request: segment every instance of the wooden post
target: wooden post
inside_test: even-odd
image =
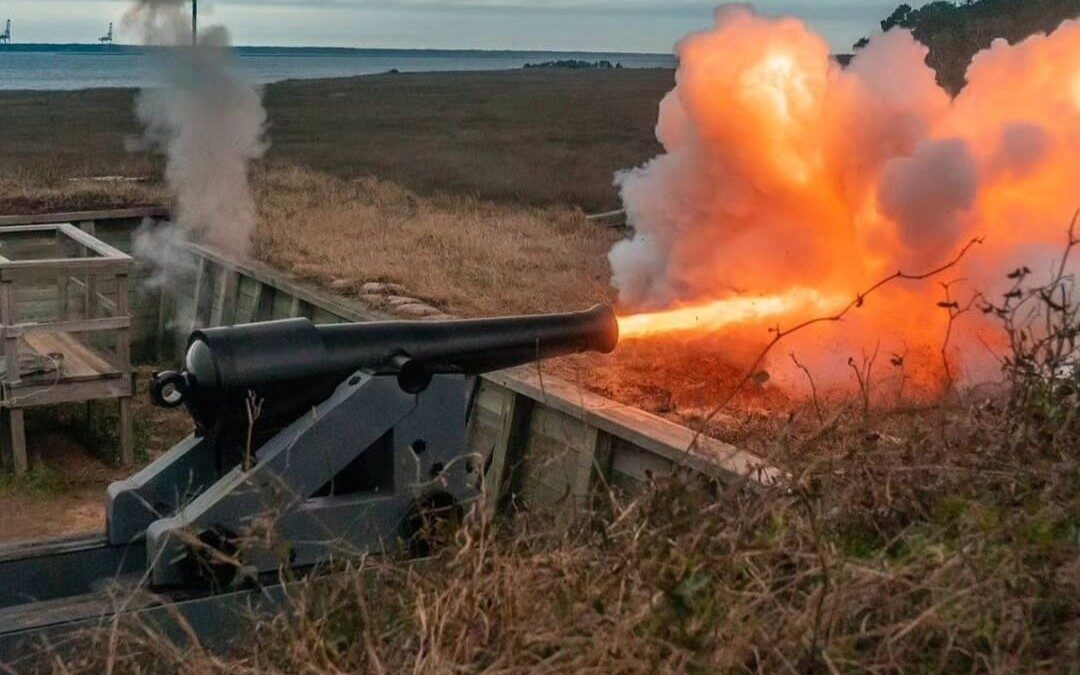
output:
[[[261,317],[261,308],[263,301],[264,295],[267,295],[266,285],[260,282],[256,282],[253,299],[250,310],[246,315],[238,317],[239,323],[251,323],[259,321]]]
[[[130,353],[130,327],[117,329],[116,348],[117,361],[122,374],[130,379],[132,371]],[[125,273],[116,276],[116,298],[115,302],[116,312],[116,317],[130,317],[130,301],[129,278]]]
[[[256,292],[255,307],[255,321],[267,321],[273,318],[277,290],[275,287],[260,283]]]
[[[10,416],[7,410],[0,410],[0,470],[13,470],[13,461],[12,444],[10,424]]]
[[[610,470],[612,447],[612,439],[608,434],[593,426],[587,426],[586,431],[586,437],[580,452],[576,473],[571,477],[570,496],[577,504],[585,504],[591,496],[593,487],[598,480],[608,474]]]
[[[200,258],[198,268],[195,290],[193,313],[190,329],[193,331],[199,328],[206,327],[209,323],[213,300],[211,287],[213,283],[212,276],[212,264],[205,258]]]
[[[98,281],[96,276],[92,275],[87,275],[85,289],[85,318],[91,319],[97,317],[99,308]],[[96,223],[93,221],[81,221],[76,224],[77,227],[91,236],[95,236],[96,232]],[[81,256],[86,256],[91,253],[86,246],[80,245],[79,250]]]
[[[15,324],[15,308],[14,285],[13,281],[1,281],[0,286],[0,325],[5,329],[4,340],[4,353],[6,361],[6,372],[4,380],[6,385],[16,385],[20,383],[19,349],[19,337],[7,334],[7,329]]]
[[[69,309],[69,297],[70,275],[64,274],[58,277],[57,284],[58,316],[61,321],[65,321],[70,318]],[[70,241],[62,231],[58,229],[55,236],[56,240],[56,257],[60,259],[68,257],[70,248]]]
[[[99,311],[98,278],[91,274],[86,277],[84,306],[85,310],[85,318],[90,319],[97,318]]]
[[[4,353],[6,369],[4,380],[4,390],[5,398],[10,399],[13,395],[11,387],[20,383],[19,337],[7,334],[7,328],[15,324],[14,283],[10,281],[1,281],[0,286],[0,324],[4,329]],[[23,412],[20,408],[13,408],[5,412],[6,421],[5,430],[10,434],[7,439],[10,443],[13,470],[18,477],[26,474],[28,467],[26,451]]]
[[[175,303],[173,295],[163,288],[160,293],[157,321],[156,348],[156,353],[159,360],[166,358],[166,344],[168,344],[168,336],[172,335]],[[173,353],[167,356],[175,356]]]
[[[488,510],[492,515],[502,512],[509,504],[520,483],[520,473],[519,468],[524,455],[525,443],[529,432],[528,428],[534,401],[506,389],[506,398],[503,405],[498,434],[493,451],[491,464],[485,478],[488,494]]]
[[[130,410],[131,397],[121,397],[119,401],[120,414],[119,421],[120,428],[119,433],[121,444],[121,465],[128,466],[134,464],[134,454],[132,434],[132,422]],[[122,376],[130,385],[132,381],[132,370],[130,354],[130,328],[122,328],[117,331],[116,344],[117,361],[120,368]],[[125,273],[116,276],[116,317],[130,317],[130,311],[129,278]]]
[[[24,414],[22,408],[13,408],[8,412],[9,418],[10,434],[14,473],[18,476],[24,476],[28,470],[28,464],[25,435]]]
[[[123,397],[119,399],[119,430],[121,450],[121,464],[126,467],[134,464],[133,424],[131,414],[131,397]]]
[[[239,288],[239,275],[237,271],[222,267],[219,275],[217,299],[213,304],[211,315],[210,325],[215,327],[229,325],[235,323],[237,299]]]

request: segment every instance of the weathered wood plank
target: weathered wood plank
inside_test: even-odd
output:
[[[213,301],[212,289],[213,279],[213,266],[210,260],[204,258],[199,261],[196,283],[192,318],[191,331],[200,328],[205,327],[209,324]]]
[[[16,476],[24,476],[29,469],[26,448],[24,414],[22,409],[13,409],[5,413],[8,419],[6,426],[10,435],[9,439],[13,461],[13,469]]]
[[[62,259],[17,260],[0,264],[0,280],[18,281],[55,278],[60,274],[74,276],[99,275],[125,271],[132,265],[132,261],[112,258],[70,258]]]
[[[133,219],[149,217],[154,218],[163,218],[169,216],[169,210],[161,205],[121,209],[60,213],[0,216],[0,227],[42,224],[69,223],[80,221],[95,221],[119,219]]]
[[[119,427],[121,464],[124,466],[132,466],[135,460],[134,455],[133,423],[131,412],[131,397],[123,397],[119,399]]]
[[[341,298],[333,297],[314,286],[298,280],[283,272],[257,261],[236,261],[206,246],[195,244],[185,244],[186,248],[197,256],[207,258],[217,265],[230,268],[244,275],[274,287],[289,296],[294,296],[311,304],[353,321],[365,321],[376,320],[387,317]]]
[[[116,279],[116,295],[115,312],[118,318],[127,319],[127,325],[118,327],[116,331],[116,355],[117,363],[123,374],[130,376],[132,371],[131,360],[131,336],[129,302],[128,277],[120,274]]]
[[[118,370],[87,346],[66,333],[51,332],[34,334],[26,338],[26,344],[37,353],[43,356],[54,354],[61,354],[60,374],[62,379],[72,381],[98,378],[104,375],[116,374]]]
[[[129,316],[119,316],[93,319],[85,319],[44,323],[23,323],[11,325],[0,325],[0,339],[14,337],[20,337],[33,334],[61,332],[68,333],[83,333],[129,329],[131,322]]]
[[[92,220],[81,224],[78,228],[66,223],[57,226],[62,233],[70,239],[103,257],[121,260],[130,260],[130,256],[98,239],[92,235],[95,229]]]
[[[511,504],[515,494],[521,491],[524,475],[522,470],[529,436],[529,422],[535,403],[508,390],[502,412],[499,430],[492,456],[492,464],[485,482],[489,487],[488,503],[493,512],[502,512]]]
[[[245,323],[260,322],[267,313],[266,305],[272,306],[271,290],[264,283],[256,281],[257,286],[254,291],[254,295],[251,306],[250,315],[245,317]]]
[[[781,473],[762,458],[644,411],[619,404],[559,378],[538,375],[536,366],[525,366],[487,375],[491,380],[539,402],[585,422],[659,456],[706,474],[716,474],[729,480],[749,479],[769,484],[782,479]]]
[[[6,368],[4,381],[7,386],[18,384],[20,380],[19,353],[19,336],[9,336],[5,335],[3,339],[5,363]],[[9,281],[0,281],[0,324],[5,328],[15,323],[14,293],[14,284]]]
[[[131,378],[119,376],[108,378],[69,383],[59,387],[52,383],[38,384],[20,386],[11,392],[11,396],[0,404],[7,408],[21,408],[68,403],[84,402],[91,400],[126,397],[131,395]]]
[[[221,267],[217,282],[218,292],[214,303],[210,321],[210,326],[221,326],[230,325],[235,322],[239,279],[239,275],[236,271]]]

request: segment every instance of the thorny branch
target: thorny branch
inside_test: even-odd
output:
[[[816,413],[820,421],[824,421],[822,410],[819,403],[816,385],[815,381],[809,369],[804,364],[799,361],[793,351],[790,356],[795,365],[805,374],[809,382],[811,388],[812,400]]]
[[[1025,289],[1024,284],[1033,271],[1025,265],[1007,274],[1012,283],[999,306],[986,300],[979,308],[986,314],[993,314],[1001,320],[1009,342],[1007,355],[1002,359],[1004,372],[1011,383],[1013,409],[1026,412],[1018,417],[1022,427],[1032,420],[1030,412],[1042,417],[1075,392],[1080,363],[1080,304],[1075,301],[1075,277],[1069,270],[1070,259],[1080,240],[1077,234],[1079,209],[1071,219],[1064,251],[1048,282]]]
[[[984,238],[978,237],[970,240],[952,259],[933,269],[919,274],[910,274],[900,270],[880,280],[859,294],[848,304],[835,314],[806,320],[788,329],[782,329],[778,326],[769,330],[773,333],[773,338],[758,354],[745,374],[732,389],[702,420],[690,444],[690,448],[694,447],[707,426],[718,414],[728,406],[731,402],[756,375],[767,356],[778,343],[792,334],[817,324],[842,321],[852,310],[862,307],[868,297],[883,287],[896,280],[920,281],[936,276],[956,266],[974,246],[984,243]]]
[[[941,355],[946,381],[946,393],[952,393],[955,381],[948,357],[948,350],[952,335],[955,322],[958,318],[972,309],[978,301],[984,297],[976,291],[964,305],[953,299],[951,293],[951,286],[963,280],[956,280],[941,283],[944,293],[944,300],[938,303],[938,307],[945,309],[948,313],[948,321],[941,349]]]

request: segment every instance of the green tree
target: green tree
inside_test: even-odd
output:
[[[1033,34],[1051,32],[1065,20],[1080,17],[1080,0],[966,0],[959,5],[943,0],[936,0],[916,9],[906,3],[900,5],[880,23],[883,31],[898,28],[911,30],[915,38],[929,48],[927,63],[936,70],[938,82],[954,95],[966,84],[965,74],[972,57],[977,52],[988,47],[995,38],[1004,38],[1010,43],[1016,43]],[[863,37],[854,46],[856,50],[866,47],[868,39]]]

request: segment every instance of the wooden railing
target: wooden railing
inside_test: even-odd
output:
[[[134,263],[133,258],[69,223],[53,223],[0,227],[0,326],[4,363],[2,395],[0,399],[0,438],[15,474],[26,473],[28,466],[23,417],[25,408],[102,399],[119,399],[121,458],[126,464],[133,461],[130,413],[132,378],[130,347],[129,276]],[[70,291],[73,284],[83,291],[75,304]],[[112,300],[98,290],[104,283],[113,293]]]

